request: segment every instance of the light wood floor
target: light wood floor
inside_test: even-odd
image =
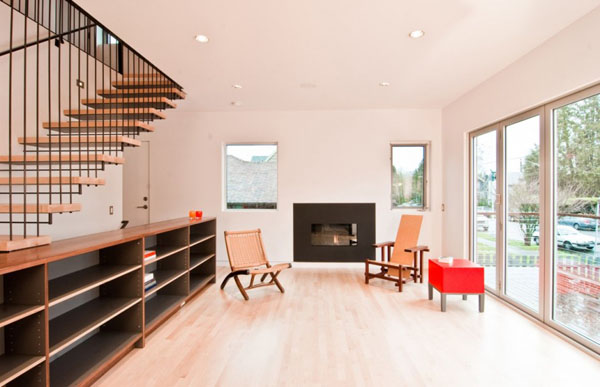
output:
[[[283,273],[280,278],[287,292],[283,295],[274,287],[252,291],[248,303],[243,300],[232,281],[223,292],[214,284],[170,319],[147,340],[146,348],[134,350],[97,382],[100,386],[442,386],[593,386],[600,380],[600,362],[532,322],[490,296],[486,296],[486,312],[478,313],[476,296],[462,302],[461,296],[448,296],[448,312],[440,313],[438,295],[428,302],[426,284],[408,284],[402,294],[394,291],[393,283],[376,280],[365,286],[361,269],[318,269],[294,268]],[[224,277],[225,269],[219,268],[219,281]]]

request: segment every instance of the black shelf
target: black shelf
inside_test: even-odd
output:
[[[214,274],[195,274],[191,273],[190,276],[190,293],[191,295],[195,293],[204,287],[212,280],[217,276]]]
[[[196,235],[192,234],[191,236],[190,234],[190,247],[211,239],[215,237],[215,235]]]
[[[94,266],[51,280],[48,285],[49,293],[49,307],[76,296],[86,291],[99,286],[114,279],[118,278],[140,268],[140,265],[101,265]]]
[[[107,331],[101,330],[86,340],[65,353],[50,363],[50,380],[52,386],[66,386],[79,384],[83,381],[93,372],[97,370],[99,366],[113,359],[121,351],[141,337],[140,332],[112,331]]]
[[[156,286],[146,292],[146,297],[147,297],[161,289],[177,279],[183,275],[188,271],[184,269],[172,269],[170,270],[158,270],[154,271],[154,277],[156,281]]]
[[[19,320],[34,314],[45,309],[45,305],[28,305],[6,304],[0,304],[0,328],[5,326],[11,323]]]
[[[156,250],[156,257],[150,260],[144,261],[144,264],[147,265],[161,260],[168,257],[185,250],[189,246],[155,246],[147,249],[148,250]]]
[[[192,270],[206,262],[211,259],[215,257],[215,254],[197,254],[193,253],[191,254],[190,255],[190,270]]]
[[[158,294],[152,298],[145,303],[145,321],[146,329],[152,328],[153,324],[158,321],[160,317],[167,313],[180,304],[184,301],[186,297],[182,295],[172,295]]]
[[[3,386],[13,380],[45,361],[45,356],[25,355],[5,355],[0,355],[0,385]]]
[[[115,297],[99,297],[53,319],[49,323],[50,356],[54,355],[110,320],[128,309],[137,303],[141,301],[141,298]]]

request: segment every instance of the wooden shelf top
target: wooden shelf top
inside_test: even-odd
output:
[[[58,260],[134,240],[184,227],[203,223],[213,221],[215,217],[205,217],[200,220],[191,220],[186,217],[177,219],[154,223],[130,228],[122,229],[73,238],[56,241],[49,245],[42,246],[6,253],[0,253],[0,274],[2,274]]]

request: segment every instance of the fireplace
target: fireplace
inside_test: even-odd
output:
[[[374,259],[375,250],[372,246],[375,242],[375,203],[295,203],[293,209],[294,221],[294,261],[313,262],[362,262],[367,258]]]
[[[356,222],[351,224],[311,224],[311,246],[357,246],[357,226]]]

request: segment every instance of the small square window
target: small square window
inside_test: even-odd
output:
[[[228,144],[225,148],[225,192],[226,209],[277,209],[277,144]]]

